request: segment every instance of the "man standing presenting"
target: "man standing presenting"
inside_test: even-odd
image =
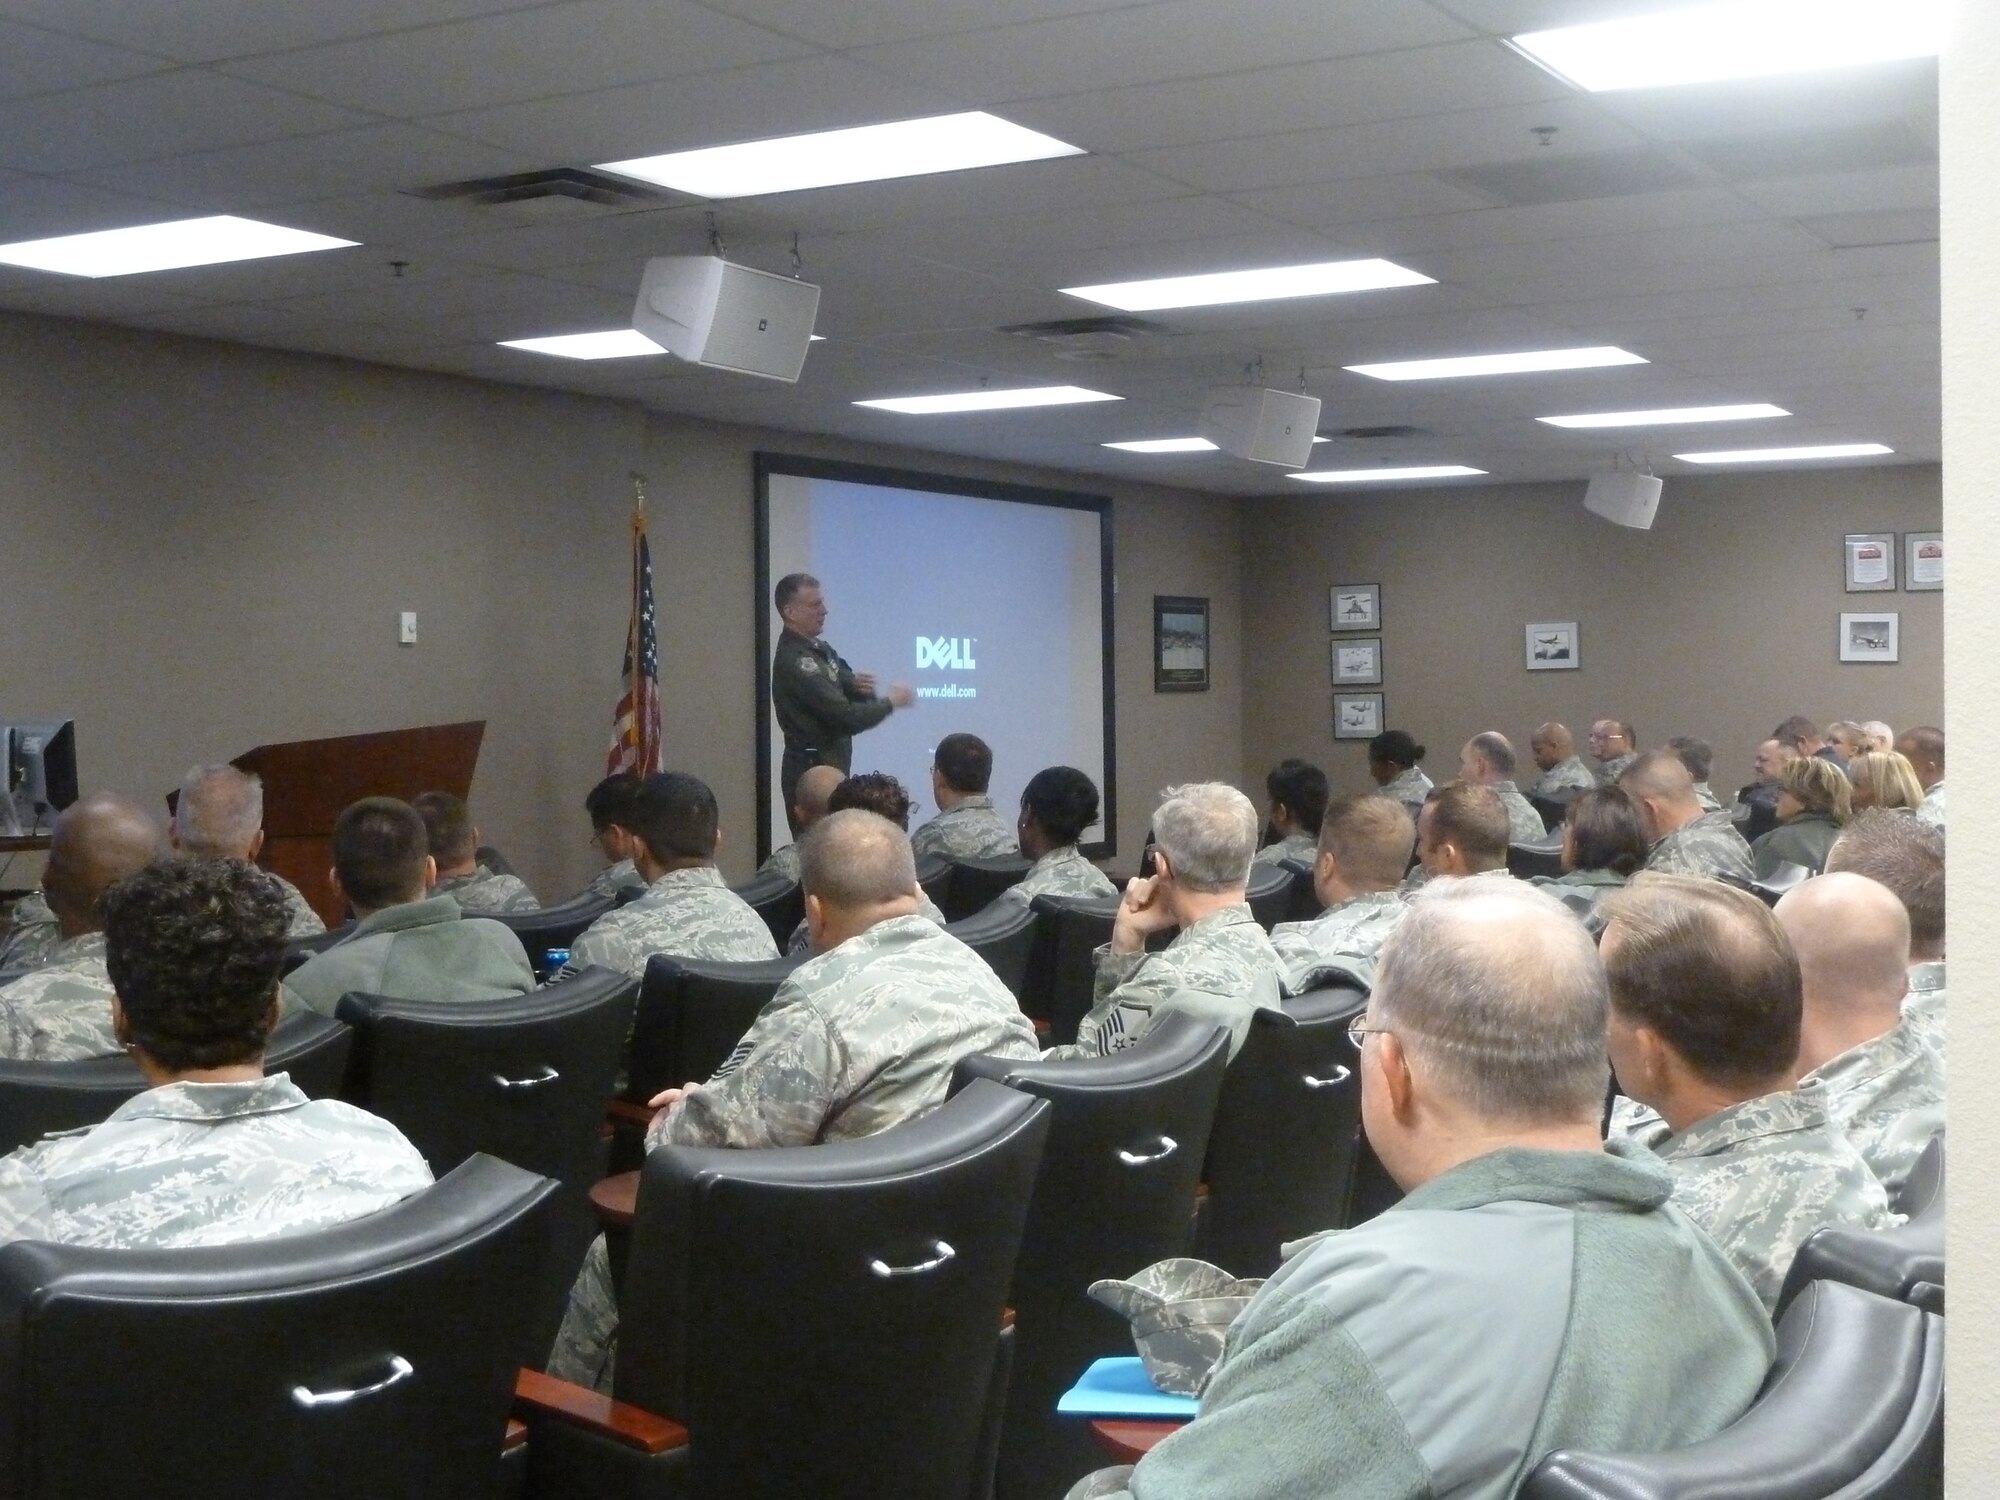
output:
[[[819,580],[808,574],[794,572],[778,581],[773,600],[785,627],[774,653],[771,677],[771,699],[784,740],[780,788],[794,837],[801,832],[793,810],[799,778],[813,765],[835,766],[844,773],[851,771],[852,737],[884,721],[894,709],[912,707],[915,695],[905,683],[891,686],[885,699],[876,697],[874,676],[856,673],[820,635],[828,614]]]

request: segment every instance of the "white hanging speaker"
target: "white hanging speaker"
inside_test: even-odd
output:
[[[1663,486],[1662,479],[1647,474],[1622,471],[1594,476],[1589,480],[1584,501],[1587,510],[1625,527],[1643,530],[1652,528]]]
[[[1305,466],[1310,456],[1322,404],[1318,398],[1272,389],[1243,386],[1210,389],[1206,395],[1198,433],[1224,451],[1249,461],[1296,469]]]
[[[810,342],[820,293],[817,285],[727,262],[716,256],[655,258],[648,260],[633,313],[633,328],[672,354],[695,364],[789,382],[798,381]]]

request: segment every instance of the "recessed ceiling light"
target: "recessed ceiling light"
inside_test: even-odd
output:
[[[1434,284],[1434,279],[1383,259],[1361,259],[1192,275],[1065,288],[1063,293],[1128,311],[1173,309],[1356,292],[1384,288]]]
[[[0,245],[0,263],[93,278],[99,278],[279,256],[353,246],[356,242],[232,216],[213,216]]]
[[[1726,4],[1711,4],[1519,35],[1510,39],[1516,48],[1563,79],[1591,92],[1728,80],[1820,70],[1937,54],[1943,30],[1943,4],[1932,0],[1733,0]]]
[[[1102,446],[1123,451],[1146,454],[1160,454],[1217,451],[1217,444],[1199,436],[1103,443]]]
[[[1362,483],[1476,476],[1485,475],[1487,471],[1460,465],[1438,465],[1413,467],[1295,472],[1287,476],[1295,480],[1314,483]]]
[[[718,146],[600,164],[598,169],[644,180],[702,198],[725,199],[907,177],[1082,154],[1082,149],[981,111],[862,126]]]
[[[1613,346],[1593,346],[1580,348],[1426,359],[1346,366],[1348,371],[1384,380],[1413,380],[1566,370],[1648,363],[1643,357]]]
[[[1855,443],[1796,447],[1715,451],[1674,454],[1677,460],[1700,464],[1718,464],[1772,462],[1871,456],[1891,454],[1894,449],[1878,443]]]
[[[956,393],[876,399],[857,401],[856,405],[906,414],[942,414],[1123,400],[1120,396],[1066,385],[1007,389],[983,389]]]
[[[1745,404],[1580,414],[1537,418],[1542,423],[1564,428],[1601,428],[1693,424],[1791,416],[1787,410],[1768,403]]]
[[[598,360],[662,354],[668,352],[634,329],[623,329],[514,340],[499,341],[502,346],[536,353],[581,360]]]

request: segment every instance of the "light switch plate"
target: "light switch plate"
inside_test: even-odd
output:
[[[417,641],[417,614],[413,611],[405,611],[400,613],[398,642],[403,645],[414,645]]]

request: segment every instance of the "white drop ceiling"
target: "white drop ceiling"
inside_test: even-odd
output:
[[[1247,494],[1302,488],[1223,454],[1133,456],[1101,442],[1192,433],[1204,391],[1262,361],[1263,382],[1320,396],[1323,430],[1414,426],[1419,434],[1320,444],[1314,467],[1468,463],[1503,481],[1585,477],[1623,453],[1680,473],[1669,453],[1710,447],[1882,441],[1905,463],[1939,458],[1936,65],[1925,61],[1774,80],[1587,97],[1510,51],[1504,35],[1660,8],[1667,0],[1151,0],[337,0],[0,0],[0,242],[230,212],[363,242],[356,249],[95,282],[0,267],[0,306],[635,400],[654,409]],[[495,347],[493,341],[624,326],[647,257],[704,250],[708,204],[668,194],[662,206],[546,217],[413,196],[437,184],[977,107],[1084,147],[1084,157],[713,204],[731,259],[786,272],[794,234],[822,298],[816,343],[796,387],[648,359],[585,364]],[[1436,277],[1435,286],[1145,316],[1160,328],[1110,359],[1072,360],[1003,326],[1104,313],[1058,286],[1375,255]],[[1417,385],[1374,382],[1341,367],[1371,361],[1583,344],[1622,344],[1651,362],[1628,368]],[[918,419],[854,407],[855,399],[961,389],[981,383],[1088,385],[1127,399],[1085,407]],[[1754,402],[1783,405],[1793,418],[1647,433],[1554,430],[1542,414]]]

